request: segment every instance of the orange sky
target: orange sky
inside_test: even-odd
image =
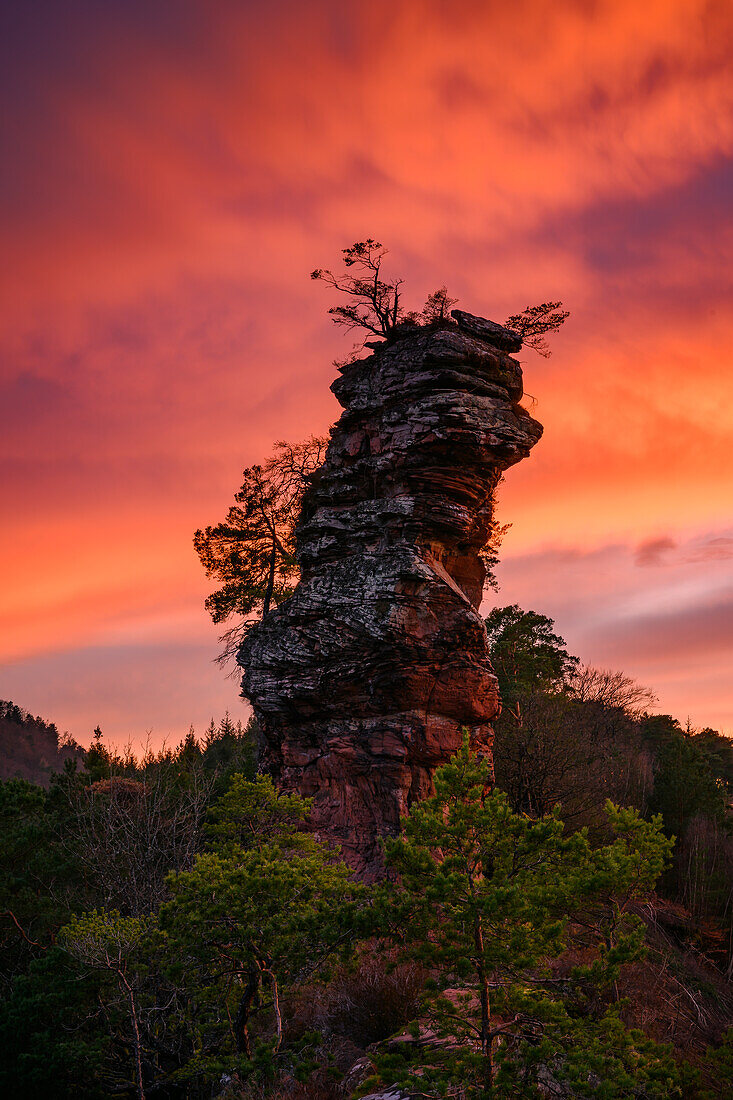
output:
[[[243,713],[236,686],[212,664],[217,637],[201,606],[208,588],[190,544],[194,528],[222,518],[244,466],[265,456],[273,440],[323,432],[336,415],[331,360],[350,346],[326,319],[327,294],[306,277],[313,266],[334,264],[340,247],[370,234],[384,241],[415,305],[444,281],[463,307],[499,320],[532,302],[559,297],[573,313],[548,362],[527,351],[524,376],[546,434],[529,460],[506,477],[500,519],[514,524],[506,540],[500,598],[550,614],[581,660],[622,668],[656,690],[664,711],[733,732],[733,414],[731,246],[733,242],[733,10],[725,0],[575,0],[334,2],[99,3],[56,2],[14,6],[4,17],[1,212],[4,247],[0,317],[2,513],[0,620],[0,693],[86,740],[97,722],[116,741],[173,738],[225,711]]]

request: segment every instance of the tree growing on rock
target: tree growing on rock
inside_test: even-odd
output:
[[[504,323],[506,327],[515,331],[521,336],[524,345],[530,347],[544,358],[550,357],[551,351],[546,338],[547,334],[557,331],[564,323],[570,315],[568,311],[562,310],[562,301],[550,301],[533,306],[528,306],[522,311],[509,317]]]
[[[276,442],[273,455],[263,464],[256,464],[244,470],[242,484],[224,522],[195,531],[194,546],[207,575],[221,583],[206,599],[205,605],[215,623],[224,623],[234,617],[240,620],[220,637],[225,647],[218,660],[224,664],[234,656],[248,624],[267,613],[291,594],[299,576],[295,553],[295,528],[299,515],[302,496],[310,477],[322,463],[327,442],[324,438],[312,437],[301,443]]]
[[[421,311],[405,310],[403,302],[403,278],[395,278],[389,281],[383,276],[383,264],[388,251],[381,242],[369,237],[342,250],[343,265],[347,270],[340,274],[319,267],[311,272],[310,279],[322,282],[345,297],[346,302],[329,307],[328,311],[334,323],[350,331],[361,329],[367,332],[366,340],[371,336],[390,339],[398,325],[428,325],[449,321],[451,309],[458,300],[449,296],[445,285],[429,295]],[[544,357],[549,357],[551,353],[546,337],[561,328],[570,313],[562,309],[562,301],[548,301],[525,309],[509,317],[503,324],[522,337],[523,342]],[[356,344],[353,355],[357,354],[361,345]]]
[[[421,323],[427,325],[448,320],[452,307],[457,303],[458,299],[449,296],[445,285],[428,295],[420,316]]]
[[[382,276],[382,265],[387,251],[382,244],[371,237],[342,250],[343,262],[348,272],[336,275],[330,269],[316,269],[311,272],[311,279],[321,281],[347,298],[346,303],[330,307],[328,311],[334,323],[350,331],[359,328],[379,337],[389,337],[394,329],[406,317],[401,301],[402,278],[387,282]]]

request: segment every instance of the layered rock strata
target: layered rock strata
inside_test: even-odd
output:
[[[509,355],[522,347],[517,334],[459,310],[453,318],[430,327],[403,326],[366,358],[343,367],[332,388],[344,411],[332,432],[325,460],[306,493],[296,538],[302,577],[292,597],[250,630],[240,652],[244,694],[252,703],[262,731],[261,760],[278,784],[313,799],[313,819],[320,836],[339,842],[348,861],[367,879],[380,873],[380,835],[394,835],[410,803],[430,793],[433,771],[456,751],[467,726],[475,745],[490,755],[493,735],[490,723],[500,706],[483,620],[478,612],[486,572],[479,554],[490,533],[493,491],[503,471],[528,455],[543,429],[519,404],[523,392],[521,366]]]

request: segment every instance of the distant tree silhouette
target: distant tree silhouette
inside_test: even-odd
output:
[[[294,537],[303,493],[309,477],[322,464],[327,439],[312,437],[300,444],[276,443],[273,455],[262,465],[256,464],[244,470],[242,484],[224,522],[195,531],[194,546],[207,574],[222,583],[208,597],[205,605],[215,623],[224,623],[234,615],[242,620],[221,636],[225,647],[219,659],[223,664],[234,656],[246,628],[256,617],[262,617],[291,593],[298,578]]]
[[[621,708],[631,717],[642,718],[658,701],[653,692],[622,672],[583,665],[578,667],[571,675],[569,683],[573,697],[581,702],[595,702],[610,708]]]
[[[85,752],[68,733],[59,733],[56,724],[33,715],[12,701],[0,700],[0,781],[13,778],[21,778],[44,785],[48,784],[53,774],[62,771],[67,760],[81,762]]]

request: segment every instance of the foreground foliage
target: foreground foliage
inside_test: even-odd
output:
[[[334,955],[349,947],[354,939],[353,917],[359,892],[347,868],[309,835],[299,830],[307,811],[307,803],[296,796],[279,798],[269,777],[258,777],[253,783],[237,776],[213,816],[211,850],[199,856],[192,870],[171,877],[171,899],[161,910],[160,923],[167,960],[167,972],[200,1006],[196,1027],[201,1039],[198,1055],[186,1070],[198,1076],[225,1066],[227,1073],[270,1072],[283,1045],[283,999],[320,971]],[[259,1026],[251,1032],[255,1015]]]
[[[579,1095],[599,1095],[594,1078],[602,1077],[606,1096],[629,1096],[630,1068],[636,1083],[647,1082],[646,1096],[678,1096],[676,1072],[667,1051],[624,1029],[619,1020],[614,987],[622,966],[640,958],[644,951],[643,925],[630,908],[651,891],[672,849],[661,830],[661,818],[645,823],[636,812],[607,804],[606,813],[615,839],[603,847],[592,849],[585,831],[566,836],[556,814],[537,820],[512,812],[503,793],[489,790],[489,766],[473,755],[466,740],[460,754],[435,774],[435,795],[412,809],[401,838],[386,843],[388,863],[399,875],[399,886],[383,894],[384,917],[406,952],[432,974],[413,1033],[414,1041],[378,1060],[379,1072],[373,1083],[389,1083],[396,1073],[401,1083],[426,1095],[475,1097],[540,1095],[537,1087],[547,1075],[571,1082]],[[573,939],[583,946],[586,961],[563,980],[553,976],[549,963],[565,952]]]

